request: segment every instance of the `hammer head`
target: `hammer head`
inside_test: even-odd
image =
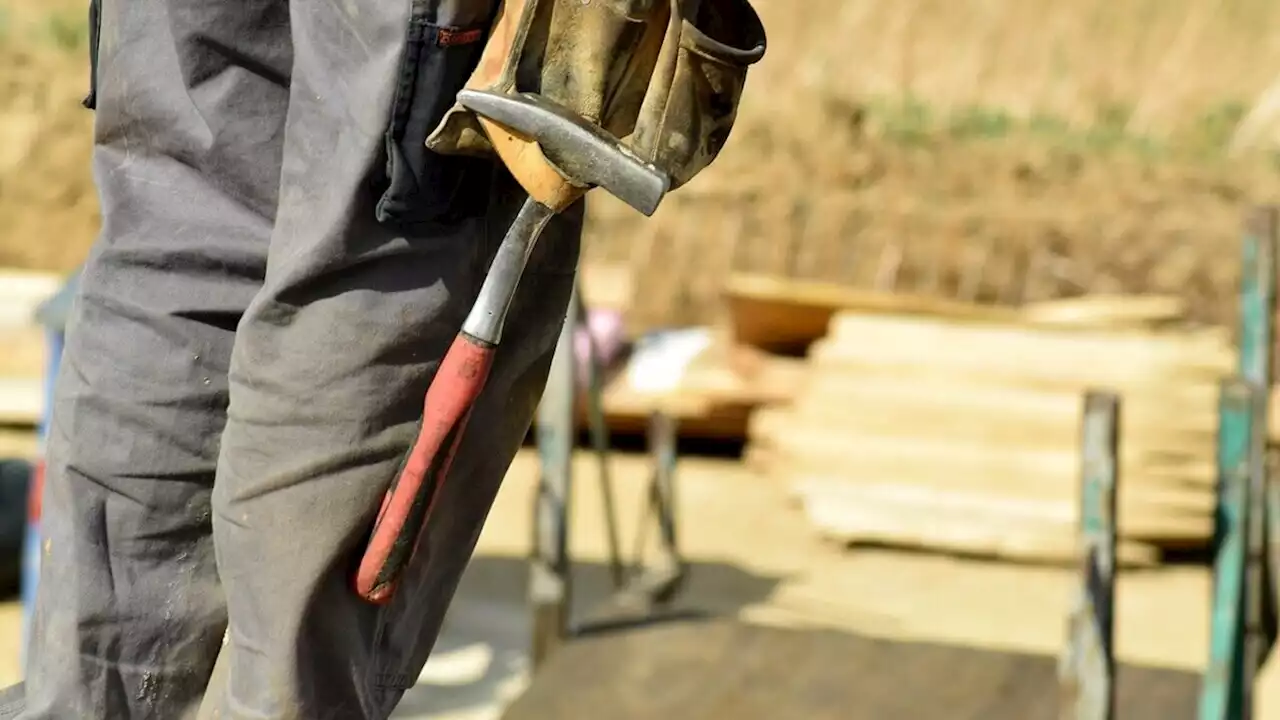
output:
[[[653,214],[669,188],[670,180],[668,175],[640,158],[615,137],[561,105],[537,94],[525,93],[511,95],[465,89],[458,93],[458,102],[467,109],[534,140],[548,160],[574,183],[587,187],[601,187],[647,216]]]

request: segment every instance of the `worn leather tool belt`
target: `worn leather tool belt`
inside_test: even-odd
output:
[[[727,140],[734,122],[748,67],[762,59],[767,41],[761,22],[748,0],[505,0],[478,65],[465,85],[469,88],[505,93],[536,92],[573,110],[627,142],[634,152],[670,174],[672,190],[687,182],[714,160]],[[426,147],[440,154],[489,155],[493,150],[473,115],[455,104],[428,138]]]

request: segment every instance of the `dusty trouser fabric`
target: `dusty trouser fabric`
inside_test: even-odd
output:
[[[6,691],[0,716],[25,720],[132,719],[180,720],[195,715],[226,630],[229,679],[208,689],[222,718],[384,719],[421,670],[500,482],[531,420],[566,308],[577,262],[581,207],[575,207],[546,231],[519,289],[493,371],[417,557],[391,605],[364,605],[350,587],[352,572],[381,499],[416,429],[423,393],[479,288],[486,267],[524,195],[491,160],[434,157],[421,144],[470,72],[494,7],[489,1],[103,0],[99,17],[94,166],[104,213],[103,231],[83,271],[57,387],[44,500],[42,572],[25,684]]]

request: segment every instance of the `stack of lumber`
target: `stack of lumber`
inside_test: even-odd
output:
[[[45,341],[43,331],[37,324],[34,316],[37,307],[59,290],[63,279],[55,274],[27,271],[0,269],[0,425],[17,426],[36,426],[43,415],[43,376],[45,364]]]
[[[845,542],[883,544],[1031,561],[1067,561],[1075,556],[1080,466],[1078,440],[1084,391],[1094,388],[1116,391],[1123,397],[1118,524],[1121,562],[1131,565],[1158,561],[1162,550],[1201,548],[1209,542],[1213,527],[1217,382],[1235,368],[1235,351],[1223,330],[1176,330],[1166,325],[1178,308],[1162,298],[1097,298],[1030,306],[1013,317],[963,313],[902,313],[832,310],[828,335],[811,346],[806,370],[792,405],[761,410],[751,418],[749,458],[763,470],[791,486],[814,524],[825,534]]]

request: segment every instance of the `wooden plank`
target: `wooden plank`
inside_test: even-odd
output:
[[[819,490],[810,488],[801,492],[805,513],[823,535],[848,544],[882,544],[1033,562],[1074,563],[1078,555],[1074,534],[1073,518],[1057,509],[1023,514],[1010,513],[1006,507],[983,502],[947,502],[948,498],[916,496],[887,488],[882,492],[834,492],[830,487]],[[1122,565],[1144,565],[1159,561],[1159,549],[1146,543],[1122,539],[1117,544],[1118,562]],[[1192,535],[1199,542],[1200,535]]]
[[[783,352],[802,348],[826,334],[830,320],[839,310],[856,309],[900,313],[983,318],[1016,321],[1020,316],[1016,310],[946,300],[934,297],[860,290],[837,284],[768,275],[737,273],[726,278],[723,291],[734,338],[739,342],[761,348]]]
[[[738,341],[758,347],[784,352],[803,348],[825,335],[832,317],[839,312],[852,310],[997,322],[1021,323],[1059,327],[1143,327],[1168,323],[1186,316],[1185,300],[1174,296],[1157,295],[1147,296],[1101,295],[1034,303],[1020,309],[955,301],[932,296],[870,291],[833,283],[762,274],[734,273],[725,280],[723,291],[730,324]]]
[[[1079,506],[1071,497],[1057,501],[1037,501],[971,492],[966,489],[942,489],[917,487],[899,483],[859,484],[828,482],[822,478],[807,479],[795,476],[790,483],[811,517],[823,511],[813,506],[840,507],[842,517],[851,518],[850,507],[858,507],[858,522],[870,528],[879,527],[876,514],[903,531],[913,528],[922,535],[931,532],[932,523],[954,524],[977,537],[1016,537],[1049,535],[1063,538],[1074,553],[1076,527],[1079,523]],[[1119,530],[1122,538],[1173,547],[1203,547],[1213,535],[1212,516],[1164,514],[1128,515],[1121,508]]]
[[[44,406],[44,396],[43,379],[18,379],[0,378],[0,425],[35,426],[41,422]]]
[[[34,313],[38,306],[56,293],[62,286],[64,279],[60,274],[37,271],[0,268],[0,327],[20,327],[34,324]]]
[[[767,471],[780,478],[821,477],[827,481],[851,486],[893,484],[941,491],[969,491],[1014,499],[1063,502],[1075,501],[1079,462],[1075,464],[1076,475],[1023,476],[1012,472],[983,472],[953,471],[945,461],[934,464],[916,463],[896,467],[891,463],[864,464],[856,460],[841,463],[831,456],[788,456],[775,449],[770,456],[755,461],[769,463]],[[1142,511],[1210,515],[1214,512],[1214,489],[1211,484],[1195,485],[1172,482],[1160,477],[1143,477],[1141,464],[1121,462],[1121,470],[1128,472],[1131,479],[1120,492],[1126,512]]]
[[[1187,317],[1187,302],[1183,297],[1164,295],[1119,295],[1095,294],[1075,298],[1035,302],[1021,308],[1021,320],[1028,324],[1045,326],[1091,328],[1139,328],[1156,327],[1176,322]]]
[[[992,407],[987,412],[958,404],[950,404],[941,396],[937,404],[930,403],[927,398],[910,398],[895,404],[891,399],[850,401],[846,395],[825,395],[828,400],[807,396],[790,405],[763,409],[752,416],[750,434],[754,438],[766,443],[770,433],[788,426],[798,426],[828,435],[906,436],[928,439],[955,439],[1016,445],[1027,448],[1074,450],[1079,440],[1080,409],[1060,408],[1060,413],[1033,414],[1018,408],[1006,415]],[[1146,452],[1210,455],[1214,438],[1208,429],[1214,422],[1213,415],[1196,411],[1179,412],[1178,406],[1161,408],[1158,403],[1152,403],[1145,412],[1135,409],[1133,429],[1126,426],[1126,435],[1133,441],[1127,446]]]
[[[1212,332],[1183,335],[1075,332],[1000,326],[959,326],[931,320],[842,315],[834,320],[831,338],[815,344],[809,355],[815,366],[857,372],[860,368],[889,367],[905,374],[920,368],[945,368],[970,375],[1002,378],[1011,382],[1080,389],[1094,385],[1123,390],[1219,379],[1232,371],[1237,353]]]
[[[796,428],[788,428],[771,434],[772,446],[792,458],[839,463],[844,472],[856,471],[874,477],[895,477],[907,481],[923,481],[941,474],[958,485],[986,476],[1025,477],[1026,481],[1061,487],[1074,485],[1079,469],[1079,460],[1074,450],[1028,449],[938,438],[926,440],[909,436],[882,436],[808,433]],[[1194,455],[1161,457],[1124,450],[1123,464],[1135,484],[1189,485],[1206,488],[1213,487],[1214,468],[1211,458],[1198,458]]]
[[[975,512],[974,522],[983,517],[997,518],[1012,526],[1043,524],[1074,537],[1080,519],[1078,499],[1071,492],[1047,493],[1016,493],[981,486],[907,483],[889,477],[881,479],[870,477],[859,483],[816,471],[779,473],[797,498],[816,497],[909,507],[918,507],[934,511]],[[1121,491],[1118,526],[1124,538],[1179,545],[1204,545],[1212,534],[1212,513],[1190,509],[1182,509],[1141,501],[1141,494]]]
[[[30,378],[42,376],[45,366],[46,343],[43,329],[33,325],[11,327],[0,326],[0,377],[13,378]]]

